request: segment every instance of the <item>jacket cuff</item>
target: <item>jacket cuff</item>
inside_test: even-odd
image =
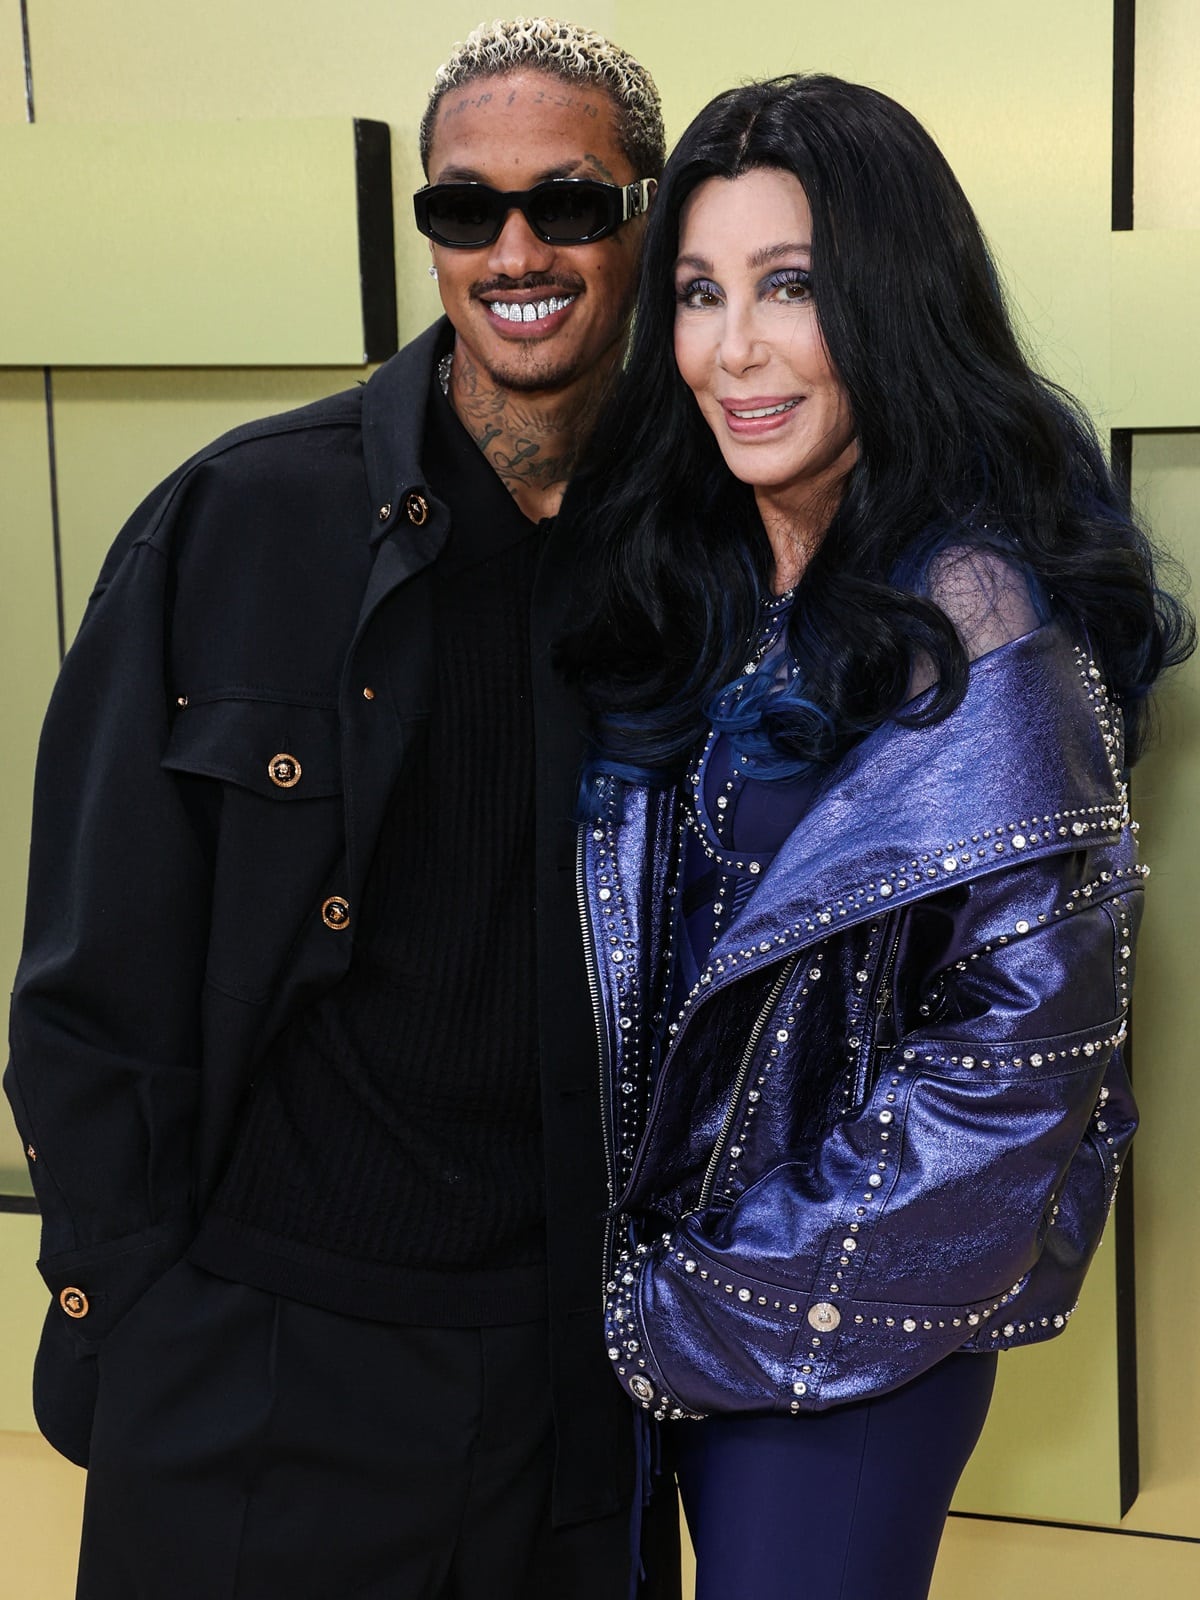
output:
[[[164,1221],[147,1231],[39,1260],[38,1268],[52,1296],[51,1317],[82,1351],[94,1350],[138,1299],[184,1253],[191,1235],[191,1226],[182,1216]]]

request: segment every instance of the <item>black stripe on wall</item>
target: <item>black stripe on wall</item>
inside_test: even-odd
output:
[[[63,582],[61,527],[60,523],[55,420],[52,371],[46,367],[43,371],[46,415],[48,466],[54,575],[55,583],[57,638],[59,661],[63,659],[66,648]]]
[[[1122,1517],[1132,1508],[1140,1488],[1135,1249],[1135,1195],[1133,1151],[1126,1154],[1122,1184],[1112,1220],[1115,1255],[1116,1328],[1119,1504]],[[1113,473],[1127,506],[1132,508],[1132,430],[1122,429],[1110,433],[1110,457]],[[1131,1078],[1133,1074],[1135,1028],[1131,1012],[1125,1059]]]
[[[393,208],[389,128],[386,123],[355,118],[355,137],[360,277],[362,311],[364,362],[381,361],[398,350],[398,327]]]
[[[32,61],[27,4],[27,0],[20,0],[20,15],[22,39],[26,108],[26,121],[33,124],[35,116]]]
[[[1200,1537],[1110,1526],[978,1513],[952,1511],[948,1515],[959,1519],[1028,1526],[1039,1528],[1052,1528],[1122,1537],[1192,1544],[1200,1544]]]
[[[1112,1222],[1115,1245],[1117,1386],[1118,1420],[1118,1456],[1120,1511],[1122,1518],[1130,1511],[1139,1493],[1140,1477],[1135,1252],[1135,1197],[1133,1155],[1131,1151],[1126,1154],[1121,1187]],[[1131,1015],[1126,1061],[1132,1062],[1133,1024]]]
[[[1114,0],[1113,33],[1112,224],[1113,231],[1128,231],[1134,227],[1134,129],[1136,0]]]

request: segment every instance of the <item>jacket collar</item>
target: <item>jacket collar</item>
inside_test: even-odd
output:
[[[375,558],[361,604],[356,642],[376,608],[392,592],[434,561],[450,532],[449,510],[428,485],[420,459],[435,364],[442,348],[453,337],[448,319],[442,318],[378,369],[365,386],[362,401],[362,443],[370,506],[369,544]]]
[[[425,479],[421,458],[427,408],[437,359],[453,338],[449,319],[442,317],[380,367],[367,382],[363,395],[362,426],[366,474],[374,512],[373,545],[399,525],[412,526],[406,510],[412,495],[422,495],[432,511],[435,499]]]
[[[857,747],[774,859],[744,910],[728,927],[711,954],[712,975],[764,965],[835,931],[1008,864],[1116,840],[1129,821],[1119,718],[1086,651],[1052,624],[1001,647],[973,663],[967,695],[951,716],[928,728],[886,723]]]

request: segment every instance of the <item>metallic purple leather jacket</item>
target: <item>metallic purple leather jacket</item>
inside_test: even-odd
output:
[[[968,695],[951,717],[928,729],[884,725],[848,754],[719,941],[682,1011],[665,1026],[681,827],[676,794],[602,780],[598,817],[581,831],[580,882],[601,1044],[614,1224],[606,1274],[606,1332],[615,1373],[636,1402],[657,1417],[816,1410],[893,1389],[955,1350],[988,1351],[1050,1338],[1066,1324],[1103,1228],[1137,1116],[1122,1060],[1143,886],[1123,779],[1120,719],[1087,652],[1052,625],[997,649],[973,664]]]

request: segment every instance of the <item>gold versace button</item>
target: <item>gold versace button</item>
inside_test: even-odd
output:
[[[268,774],[272,782],[282,788],[291,788],[297,784],[302,774],[302,766],[296,758],[286,753],[277,753],[271,760],[268,766]]]
[[[88,1297],[82,1290],[76,1287],[66,1287],[59,1294],[59,1303],[64,1312],[73,1319],[82,1319],[88,1315],[90,1308]]]
[[[324,901],[321,910],[322,919],[326,926],[335,931],[341,931],[349,925],[350,919],[350,909],[348,901],[342,896],[331,896]]]
[[[392,513],[392,504],[388,502],[379,507],[378,514],[378,521],[383,522],[388,520]]]
[[[427,521],[429,512],[428,503],[424,496],[414,491],[407,496],[405,504],[406,513],[410,522],[415,526],[421,526]]]
[[[839,1326],[841,1319],[841,1314],[835,1306],[828,1302],[818,1302],[811,1307],[807,1314],[807,1319],[811,1327],[821,1332],[831,1332]]]

